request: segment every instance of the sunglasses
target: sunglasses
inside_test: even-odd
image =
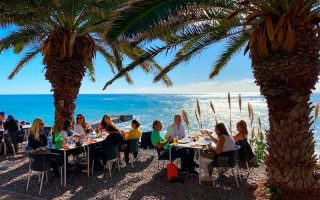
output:
[[[82,117],[78,117],[77,120],[82,119],[84,118]]]
[[[40,123],[40,125],[44,125],[44,123]]]

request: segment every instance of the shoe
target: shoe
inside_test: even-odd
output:
[[[197,175],[199,173],[197,171],[193,169],[194,170],[190,170],[187,172],[191,175]]]
[[[194,161],[194,165],[193,163],[194,167],[199,168],[199,164],[195,162]]]
[[[206,182],[212,182],[213,180],[211,176],[206,175],[201,177],[201,181]]]

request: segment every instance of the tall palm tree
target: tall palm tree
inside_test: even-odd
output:
[[[0,0],[0,27],[13,26],[14,30],[0,40],[0,53],[12,48],[16,54],[25,53],[8,78],[11,79],[32,59],[41,53],[43,56],[43,62],[45,65],[45,77],[51,84],[54,97],[55,115],[55,130],[61,130],[64,119],[69,119],[73,116],[76,105],[75,101],[79,92],[82,80],[86,72],[94,82],[95,79],[94,72],[94,67],[92,62],[97,52],[103,56],[110,67],[113,73],[122,69],[123,65],[123,58],[136,59],[144,53],[144,50],[138,46],[132,47],[129,41],[120,38],[115,40],[111,43],[107,43],[102,33],[108,28],[108,23],[114,14],[126,1],[124,0],[115,1],[111,0],[102,0],[98,1],[94,0],[32,0],[4,1]],[[146,59],[138,65],[146,72],[154,71],[155,73],[162,68],[152,59]],[[127,74],[124,75],[128,83],[133,83],[131,77]],[[172,84],[166,76],[164,79],[165,84]]]
[[[304,189],[312,187],[315,182],[314,174],[316,165],[316,157],[314,152],[315,144],[311,127],[312,122],[310,116],[310,96],[318,80],[319,70],[319,54],[320,46],[319,40],[320,4],[318,0],[257,0],[233,1],[207,1],[203,0],[183,1],[164,1],[162,5],[157,2],[141,0],[121,11],[114,20],[113,27],[107,35],[110,41],[117,36],[122,35],[127,38],[137,38],[143,40],[151,40],[157,37],[163,41],[163,46],[150,49],[140,59],[120,71],[107,85],[111,84],[115,80],[134,68],[136,64],[147,58],[154,57],[160,52],[176,47],[180,47],[174,58],[162,72],[155,77],[155,82],[179,64],[189,60],[207,47],[222,41],[226,42],[226,48],[215,63],[209,78],[215,77],[231,58],[235,54],[243,49],[250,54],[255,81],[260,88],[261,94],[265,96],[268,106],[270,127],[266,134],[267,147],[266,162],[269,183],[276,186],[292,189]],[[132,17],[130,22],[124,22],[123,17]],[[142,24],[147,17],[146,25]],[[173,10],[174,5],[179,9]],[[160,28],[159,33],[154,32]]]

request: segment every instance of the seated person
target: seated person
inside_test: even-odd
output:
[[[247,161],[250,163],[255,163],[256,161],[256,157],[253,152],[251,147],[247,140],[248,136],[248,132],[246,123],[244,120],[240,120],[237,124],[236,128],[237,128],[238,133],[233,137],[236,143],[237,144],[241,146],[241,147],[239,150],[239,160],[242,161]]]
[[[112,121],[110,116],[108,115],[104,115],[98,128],[99,131],[101,132],[105,131],[109,133],[113,132],[117,132],[122,134],[123,135],[124,135],[124,131],[119,129]]]
[[[88,133],[92,132],[92,128],[91,128],[90,124],[85,121],[85,117],[81,114],[78,114],[76,118],[76,123],[74,125],[73,130],[77,133],[81,134]]]
[[[33,122],[31,127],[28,139],[28,144],[27,148],[30,150],[34,150],[40,148],[38,147],[43,147],[47,146],[47,137],[43,128],[44,128],[44,124],[42,119],[38,118],[36,118]]]
[[[125,133],[125,139],[124,144],[129,144],[125,141],[127,140],[131,140],[140,139],[142,135],[142,131],[139,128],[140,124],[137,120],[133,120],[131,124],[132,129],[128,132]],[[126,164],[129,164],[129,154],[128,149],[127,147],[124,151],[125,159]],[[134,158],[137,158],[138,152],[133,152]]]
[[[47,145],[47,137],[43,128],[44,128],[44,124],[42,119],[38,118],[36,118],[33,122],[31,127],[28,139],[28,144],[26,148],[27,152],[28,151],[38,152],[38,149],[41,147],[46,147]],[[51,155],[50,160],[50,165],[53,169],[55,177],[57,178],[61,177],[60,176],[58,165],[59,166],[61,162],[61,157],[58,155]],[[45,152],[48,153],[48,151]]]
[[[1,111],[0,114],[0,145],[1,145],[2,141],[4,130],[3,123],[4,125],[5,119],[5,112]],[[1,153],[2,146],[1,146],[0,147],[0,151]]]
[[[213,160],[216,165],[218,162],[218,156],[224,153],[224,152],[228,152],[234,150],[235,148],[235,142],[233,138],[229,135],[225,126],[223,123],[218,123],[215,127],[215,131],[218,137],[218,139],[217,139],[210,134],[207,130],[203,131],[205,135],[208,135],[211,140],[216,144],[216,148],[209,147],[209,151],[211,151],[213,155],[210,155],[210,158],[202,156],[200,162],[201,170],[205,171],[204,172],[204,176],[202,178],[203,181],[212,181],[212,178],[209,177],[209,173],[208,168],[209,164],[212,163]]]
[[[174,160],[177,158],[181,158],[181,171],[183,172],[187,172],[191,174],[197,174],[197,173],[194,169],[194,157],[189,154],[187,150],[188,149],[182,148],[171,147],[170,143],[173,139],[171,135],[166,139],[163,138],[160,133],[162,126],[161,122],[157,120],[156,119],[153,123],[153,131],[151,137],[152,144],[156,147],[159,153],[159,157],[162,158],[169,159],[169,148],[171,148],[171,159]]]
[[[181,124],[182,120],[180,115],[175,115],[174,118],[174,122],[168,127],[166,136],[165,137],[165,138],[169,137],[170,134],[173,138],[181,139],[185,138],[185,132],[182,122]]]
[[[79,134],[72,130],[72,121],[70,120],[65,120],[65,122],[64,122],[62,131],[60,132],[60,136],[65,140],[69,137],[73,136],[76,137],[81,137],[81,134]]]
[[[7,131],[7,136],[9,137],[6,137],[7,142],[10,144],[12,143],[14,145],[14,149],[16,153],[18,150],[17,133],[20,128],[19,129],[19,124],[18,120],[15,119],[12,115],[8,115],[7,119],[4,123],[3,126],[5,131]],[[10,145],[8,145],[8,149],[13,152],[12,146]]]
[[[109,133],[109,134],[106,139],[101,143],[104,145],[114,145],[123,143],[123,138],[124,140],[123,134],[124,132],[114,125],[109,115],[104,115],[98,129],[101,130],[105,129],[104,130]]]

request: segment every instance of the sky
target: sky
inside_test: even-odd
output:
[[[104,61],[101,55],[97,54],[94,62],[96,77],[96,82],[91,82],[88,77],[84,77],[80,91],[81,94],[89,94],[142,93],[181,94],[201,94],[230,92],[235,93],[259,93],[259,88],[254,84],[254,80],[251,68],[251,61],[247,55],[243,55],[243,51],[240,52],[230,60],[228,64],[215,79],[209,80],[209,74],[213,68],[213,65],[218,56],[224,49],[224,44],[217,44],[207,49],[187,63],[183,63],[178,66],[168,74],[169,78],[173,81],[174,86],[169,88],[165,87],[161,82],[153,83],[153,73],[145,74],[141,69],[136,69],[130,73],[134,81],[134,85],[128,85],[123,78],[115,82],[110,86],[106,90],[102,91],[104,84],[113,77],[110,67]],[[0,94],[50,94],[51,84],[44,78],[45,70],[42,61],[42,55],[40,54],[29,63],[15,76],[13,80],[7,80],[8,76],[23,55],[23,54],[18,55],[13,53],[11,49],[0,54]],[[161,66],[165,66],[173,59],[173,54],[166,55],[162,54],[155,58]],[[11,30],[0,30],[0,38],[6,35]],[[125,64],[129,64],[129,60],[125,60]]]

